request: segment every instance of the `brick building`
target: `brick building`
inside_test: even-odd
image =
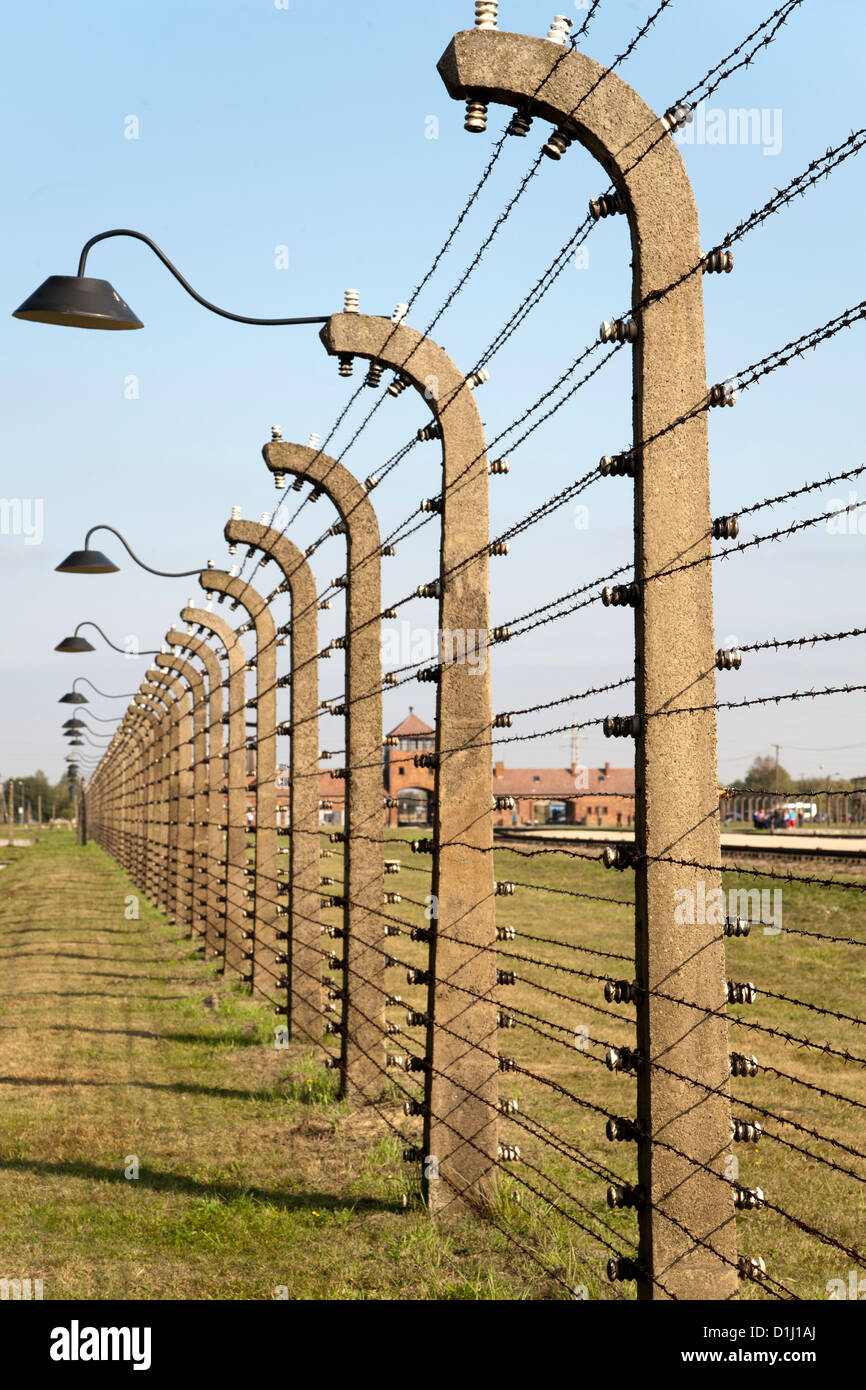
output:
[[[494,825],[562,824],[607,827],[631,827],[634,822],[634,773],[632,768],[612,768],[608,762],[601,768],[593,768],[574,763],[568,768],[508,768],[502,761],[494,764],[493,792],[496,797],[507,796],[514,799],[514,809],[494,811]]]
[[[388,810],[387,825],[392,826],[429,826],[432,822],[431,808],[433,804],[434,768],[415,767],[415,756],[420,753],[435,751],[435,730],[418,718],[410,707],[408,716],[389,733],[389,737],[397,738],[398,746],[384,748],[383,780],[385,795],[397,801],[397,805]]]
[[[566,768],[527,767],[512,768],[497,760],[493,769],[493,795],[514,798],[515,808],[494,811],[494,822],[497,826],[547,824],[582,825],[588,827],[631,827],[634,823],[634,771],[630,768],[613,768],[606,762],[602,768],[586,767],[574,761]],[[383,795],[397,802],[384,813],[387,826],[426,827],[431,826],[435,769],[415,766],[416,754],[435,751],[435,730],[417,717],[410,706],[409,715],[388,734],[397,744],[383,749]],[[324,770],[319,773],[320,820],[326,825],[342,826],[345,816],[345,782]],[[277,776],[278,825],[289,825],[289,773],[284,767]],[[248,779],[248,808],[254,818],[255,798],[254,779]]]

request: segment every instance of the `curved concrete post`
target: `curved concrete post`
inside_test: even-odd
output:
[[[145,879],[147,893],[155,903],[162,904],[162,885],[165,861],[165,845],[166,825],[163,777],[165,765],[164,753],[167,728],[168,709],[150,693],[146,693],[146,680],[133,702],[153,720],[146,767],[146,795],[148,804],[149,836],[149,854]]]
[[[224,968],[238,973],[247,980],[245,934],[247,927],[245,915],[247,889],[245,731],[245,657],[238,636],[229,623],[204,609],[188,605],[181,612],[182,620],[214,634],[224,648],[228,663],[228,712],[222,717],[229,730],[225,757],[225,878],[224,925],[222,936]],[[213,779],[216,773],[211,760],[210,774]]]
[[[122,862],[123,851],[122,816],[122,802],[124,781],[123,758],[124,754],[122,734],[118,728],[104,750],[87,789],[90,838],[98,843],[119,862]]]
[[[87,797],[88,791],[82,783],[78,788],[78,813],[77,815],[78,827],[77,843],[81,845],[87,845]]]
[[[224,536],[231,544],[244,544],[259,550],[279,565],[291,598],[290,651],[290,808],[288,913],[285,951],[278,960],[286,967],[287,1002],[285,1006],[289,1036],[319,1042],[322,1032],[321,952],[318,763],[318,629],[316,585],[304,553],[274,528],[238,519],[227,523]]]
[[[133,700],[124,716],[123,725],[128,728],[135,751],[132,774],[133,789],[130,813],[135,829],[135,845],[130,874],[137,886],[146,892],[152,849],[153,809],[149,796],[149,768],[153,753],[154,732],[157,722],[157,716]]]
[[[222,671],[218,658],[207,642],[191,633],[170,629],[165,638],[172,647],[184,649],[199,659],[205,668],[207,708],[203,741],[204,753],[196,752],[196,773],[202,760],[199,788],[201,814],[196,815],[199,830],[204,830],[204,839],[198,841],[202,862],[199,892],[200,911],[203,917],[205,949],[212,954],[222,954],[220,933],[224,931],[226,891],[226,855],[222,824],[222,795],[221,782],[224,760]]]
[[[111,817],[110,808],[113,789],[113,777],[111,773],[101,780],[97,779],[100,769],[106,761],[108,750],[105,751],[87,789],[88,807],[90,818],[90,838],[98,843],[110,853],[108,846],[111,842],[110,822]],[[79,836],[77,843],[85,843]]]
[[[202,877],[207,871],[206,783],[205,778],[207,703],[204,680],[200,672],[188,662],[179,657],[160,654],[155,657],[155,664],[162,669],[173,671],[186,682],[190,690],[190,709],[180,722],[178,731],[180,763],[179,775],[180,817],[178,832],[179,855],[178,878],[185,885],[184,898],[190,935],[204,938],[206,926],[205,893]]]
[[[128,811],[131,750],[128,739],[117,729],[103,759],[111,773],[110,791],[107,809],[110,826],[99,823],[94,834],[93,817],[91,804],[91,838],[97,838],[101,844],[108,837],[111,847],[109,851],[121,866],[128,869],[129,863],[129,840]],[[100,810],[100,821],[104,821],[104,813]]]
[[[155,687],[163,687],[171,698],[170,715],[168,824],[168,885],[169,915],[176,924],[184,925],[189,922],[191,893],[187,873],[191,836],[187,821],[186,799],[191,790],[191,767],[192,695],[184,680],[152,666],[146,674]]]
[[[102,843],[99,837],[101,830],[101,819],[102,813],[99,798],[98,788],[95,801],[91,798],[90,805],[91,816],[96,815],[96,833],[91,835],[91,839],[95,839],[98,843]],[[89,798],[91,789],[89,785],[86,790]],[[84,843],[79,836],[76,843]]]
[[[497,1021],[492,818],[491,701],[487,650],[489,643],[489,551],[488,465],[483,427],[469,383],[441,347],[409,327],[381,318],[346,313],[330,318],[320,334],[328,353],[342,357],[360,356],[394,368],[425,399],[442,433],[442,470],[439,617],[442,651],[437,691],[434,857],[432,891],[439,907],[431,944],[427,1039],[427,1087],[424,1150],[426,1172],[438,1172],[440,1178],[425,1183],[430,1208],[455,1213],[493,1195],[497,1170],[498,1066],[495,1058]],[[484,660],[467,661],[467,647]]]
[[[115,739],[104,750],[87,789],[88,809],[90,820],[90,838],[98,843],[110,854],[113,841],[112,812],[113,804],[116,798],[116,769],[109,758]],[[78,843],[85,843],[79,838]]]
[[[134,749],[132,768],[132,786],[130,808],[130,821],[133,828],[134,840],[129,874],[140,888],[144,886],[148,870],[150,821],[152,810],[148,803],[147,792],[147,767],[152,745],[154,715],[150,714],[140,706],[133,703],[124,715],[124,725],[129,729],[131,742]]]
[[[135,702],[149,708],[159,716],[159,724],[155,732],[150,771],[150,792],[155,814],[154,835],[154,852],[149,881],[151,897],[164,912],[170,912],[169,901],[170,818],[171,724],[173,706],[168,693],[148,680],[143,680]]]
[[[125,714],[101,763],[114,768],[116,802],[113,817],[115,824],[115,843],[114,856],[131,877],[135,877],[138,842],[138,828],[135,817],[137,766],[140,750],[139,738],[129,716]],[[98,834],[103,837],[106,829],[101,824]]]
[[[713,924],[677,925],[673,916],[684,889],[700,902],[720,885],[720,871],[692,870],[658,860],[657,855],[720,865],[711,565],[702,563],[653,579],[684,555],[710,557],[711,533],[706,411],[661,434],[673,421],[707,399],[701,273],[686,274],[702,261],[694,197],[678,150],[655,113],[622,79],[576,51],[565,55],[547,40],[478,29],[457,34],[438,66],[451,97],[503,103],[566,127],[606,169],[626,207],[633,254],[633,304],[685,277],[677,287],[640,310],[634,351],[635,577],[641,596],[636,611],[636,710],[640,716],[685,705],[707,707],[685,718],[642,718],[636,749],[636,960],[638,984],[707,1008],[704,1016],[648,991],[637,1008],[637,1046],[650,1062],[657,1057],[694,1085],[645,1066],[638,1074],[638,1120],[648,1137],[639,1141],[639,1181],[647,1201],[640,1213],[639,1262],[666,1287],[639,1278],[639,1298],[726,1299],[737,1295],[736,1251],[732,1186],[722,1180],[730,1139],[729,1062],[723,934]],[[652,1143],[661,1134],[673,1148],[694,1158],[694,1163]]]
[[[278,978],[277,957],[280,953],[277,938],[278,905],[276,798],[276,628],[266,600],[250,585],[221,571],[208,569],[199,577],[206,594],[226,594],[245,609],[256,635],[256,695],[253,703],[256,709],[255,764],[256,799],[254,869],[247,877],[252,886],[246,910],[249,971],[245,975],[254,993],[271,998]],[[244,821],[246,817],[246,793],[244,789]]]
[[[270,471],[295,474],[313,482],[330,498],[344,523],[347,541],[346,599],[345,750],[346,813],[344,879],[343,1017],[341,1023],[341,1092],[351,1087],[368,1096],[382,1094],[384,1077],[385,1001],[387,990],[385,971],[383,827],[381,615],[381,545],[377,518],[364,486],[337,461],[306,446],[274,441],[262,449]]]

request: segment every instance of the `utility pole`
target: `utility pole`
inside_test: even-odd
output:
[[[780,744],[773,744],[776,754],[775,759],[774,782],[774,791],[777,796],[779,793],[779,762]]]

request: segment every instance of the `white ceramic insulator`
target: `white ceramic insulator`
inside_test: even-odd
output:
[[[242,515],[242,508],[238,505],[233,505],[231,509],[231,519],[236,520],[240,519]]]
[[[272,441],[278,441],[282,439],[282,430],[280,426],[274,425],[271,428]]]
[[[308,442],[308,447],[314,449],[318,447],[320,440],[320,435],[314,432],[310,434]]]
[[[498,0],[476,0],[475,7],[475,28],[480,29],[496,29],[498,17]]]
[[[392,316],[392,323],[399,323],[403,321],[408,313],[409,308],[408,304],[400,303],[396,307]]]
[[[348,289],[345,291],[344,304],[344,313],[359,313],[359,291],[356,289]]]
[[[268,526],[270,523],[270,514],[267,512],[263,512],[260,517],[260,525],[264,526]]]
[[[565,45],[573,22],[565,16],[561,15],[556,15],[546,36],[547,40],[560,45]]]

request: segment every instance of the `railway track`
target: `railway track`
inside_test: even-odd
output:
[[[844,868],[850,872],[866,872],[866,849],[853,849],[825,848],[819,845],[807,848],[801,845],[768,845],[759,841],[755,846],[729,845],[722,838],[722,863],[731,865],[763,862],[798,863]],[[600,855],[606,845],[632,841],[632,837],[614,832],[609,839],[602,836],[565,835],[543,830],[523,830],[506,827],[494,827],[494,837],[497,844],[537,844],[565,850],[571,849],[584,851],[588,848],[595,848]]]

